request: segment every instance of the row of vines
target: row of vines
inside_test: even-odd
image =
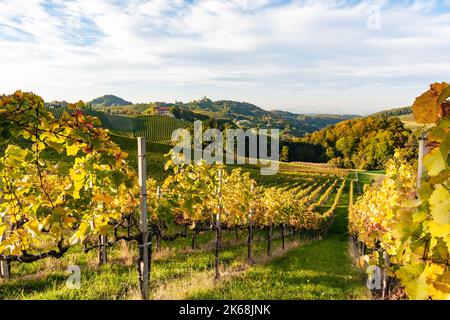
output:
[[[57,118],[45,108],[43,100],[37,95],[20,91],[0,99],[0,257],[3,267],[15,263],[29,263],[49,257],[60,258],[75,246],[81,246],[85,252],[97,248],[103,249],[121,240],[138,242],[140,264],[145,254],[152,253],[151,241],[154,237],[158,240],[172,240],[183,235],[183,231],[176,233],[170,226],[189,227],[196,232],[208,230],[216,232],[216,271],[218,269],[221,233],[222,228],[249,228],[249,261],[252,261],[252,228],[267,228],[269,232],[269,255],[272,228],[290,229],[308,234],[313,239],[327,231],[346,184],[345,180],[332,182],[325,177],[322,182],[303,183],[291,188],[264,187],[259,185],[240,169],[229,171],[220,164],[175,165],[169,160],[166,165],[169,175],[160,187],[152,178],[146,179],[146,195],[141,193],[136,172],[128,165],[127,156],[108,136],[108,131],[102,128],[98,119],[88,115],[77,105],[72,105]],[[140,227],[140,211],[142,199],[146,199],[146,219],[149,227],[147,239]],[[325,213],[320,210],[334,190],[338,190],[332,205]],[[143,273],[150,273],[150,263],[147,270],[142,271],[138,278],[142,281]]]
[[[431,85],[431,89],[416,99],[413,107],[414,117],[418,123],[427,124],[422,133],[423,145],[417,164],[408,163],[398,154],[387,165],[385,178],[380,182],[365,188],[363,196],[350,206],[350,230],[362,248],[362,260],[369,265],[381,267],[385,273],[385,281],[398,282],[410,299],[450,299],[450,170],[449,166],[450,138],[450,104],[447,100],[450,96],[450,85],[445,83]],[[383,288],[389,290],[389,284]]]
[[[132,117],[110,114],[105,112],[93,110],[87,108],[83,108],[83,114],[95,117],[99,119],[103,128],[107,129],[113,133],[123,135],[134,138],[137,137],[144,137],[148,140],[154,142],[167,143],[171,143],[171,135],[174,130],[187,127],[187,123],[182,120],[176,119],[163,115],[147,115]],[[67,108],[64,107],[48,107],[47,110],[51,112],[56,118],[62,117]]]

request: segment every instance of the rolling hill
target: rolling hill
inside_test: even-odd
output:
[[[156,106],[167,106],[172,108],[172,112],[177,119],[188,121],[200,120],[212,123],[228,123],[244,129],[253,128],[276,128],[281,130],[283,137],[288,139],[302,136],[339,122],[357,117],[356,115],[313,114],[298,114],[286,111],[274,110],[269,111],[248,102],[241,102],[229,100],[223,100],[213,101],[205,97],[206,98],[185,103],[181,102],[170,103],[162,102],[156,102],[145,104],[113,105],[109,107],[107,111],[114,114],[133,116],[138,116],[143,114],[146,108],[150,108]],[[93,109],[101,110],[106,105],[103,98],[94,99]]]
[[[412,107],[401,107],[399,108],[389,109],[375,113],[371,116],[376,116],[397,117],[402,122],[405,127],[406,128],[411,130],[414,131],[424,126],[419,125],[414,118],[412,111]]]
[[[356,117],[355,115],[340,115],[318,114],[298,114],[285,111],[275,110],[267,111],[251,103],[226,100],[213,101],[207,98],[201,100],[177,105],[177,107],[186,108],[194,112],[210,116],[216,118],[221,118],[231,120],[241,127],[246,128],[252,128],[256,127],[263,128],[276,128],[282,130],[285,137],[296,137],[319,130],[327,126]]]
[[[124,106],[131,105],[132,103],[121,98],[113,95],[104,95],[104,96],[94,99],[88,103],[91,104],[89,105],[96,106],[110,107],[115,106]]]
[[[412,108],[410,107],[399,107],[401,108],[396,108],[385,110],[372,114],[372,116],[400,116],[405,115],[412,114]]]

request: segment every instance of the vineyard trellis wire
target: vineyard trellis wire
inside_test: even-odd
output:
[[[167,234],[162,225],[171,224],[182,227],[188,225],[194,230],[216,231],[217,257],[221,248],[221,230],[254,227],[268,230],[268,255],[270,255],[273,228],[281,228],[284,241],[286,227],[316,238],[327,230],[345,184],[345,179],[336,195],[333,206],[325,213],[308,210],[306,205],[315,200],[328,183],[329,176],[325,175],[320,187],[315,190],[310,185],[302,196],[298,196],[308,184],[297,185],[290,189],[260,186],[240,169],[227,170],[222,164],[175,165],[169,160],[165,167],[170,173],[159,190],[155,180],[137,176],[127,163],[127,155],[108,137],[108,132],[100,127],[98,119],[89,115],[77,105],[70,105],[71,112],[64,112],[57,118],[45,109],[42,99],[35,95],[19,91],[0,100],[2,132],[0,143],[2,152],[0,156],[0,198],[4,199],[0,206],[0,212],[3,220],[0,226],[0,260],[4,263],[29,263],[49,257],[60,258],[75,246],[81,244],[84,253],[99,248],[102,252],[101,259],[106,262],[106,248],[121,240],[138,242],[139,254],[138,264],[140,268],[139,279],[143,298],[148,298],[146,286],[150,269],[152,249],[150,244],[155,235],[166,241],[172,241],[184,233]],[[141,149],[139,153],[141,170],[146,167],[142,162],[146,153]],[[249,240],[249,262],[252,261],[252,244]],[[150,228],[142,227],[146,222]]]

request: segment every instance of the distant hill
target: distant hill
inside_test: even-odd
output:
[[[399,108],[389,109],[372,114],[372,116],[377,116],[381,115],[386,116],[400,116],[405,115],[412,114],[412,108],[410,107],[401,107]]]
[[[119,97],[112,95],[105,95],[101,97],[99,97],[89,102],[92,106],[101,106],[106,107],[119,106],[123,106],[132,105],[132,102],[127,101]]]
[[[198,120],[206,121],[208,125],[219,128],[231,125],[245,129],[252,128],[276,128],[280,130],[284,139],[296,138],[340,122],[358,117],[357,115],[310,114],[298,114],[290,112],[277,110],[268,111],[248,102],[241,102],[229,100],[223,100],[213,101],[205,97],[206,98],[185,103],[181,102],[170,103],[164,102],[153,102],[145,104],[138,104],[122,106],[111,106],[107,111],[113,114],[132,116],[143,115],[146,109],[156,106],[165,106],[170,107],[175,118],[191,122]],[[101,111],[102,106],[99,107],[94,105],[94,109]]]
[[[405,127],[413,131],[415,131],[418,129],[423,127],[423,125],[418,124],[414,118],[412,111],[412,107],[400,107],[402,108],[397,108],[385,110],[374,114],[371,116],[379,116],[396,117],[401,120]]]
[[[269,111],[247,102],[241,102],[226,100],[213,101],[207,98],[203,98],[202,100],[176,104],[176,108],[187,109],[193,112],[211,117],[217,119],[224,119],[232,121],[237,125],[243,128],[276,128],[281,130],[285,138],[292,137],[298,137],[321,129],[327,126],[335,124],[339,122],[357,117],[356,115],[339,115],[317,114],[299,114],[283,111],[275,110]]]

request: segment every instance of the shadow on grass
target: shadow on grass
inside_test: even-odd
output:
[[[4,300],[19,299],[23,296],[38,292],[44,292],[56,287],[63,285],[67,279],[67,274],[63,273],[54,273],[41,277],[37,276],[37,278],[29,279],[15,279],[0,284],[0,300]]]
[[[115,264],[116,265],[106,265],[97,269],[85,268],[81,268],[81,289],[71,289],[67,287],[66,282],[69,278],[70,274],[63,271],[53,272],[49,274],[43,274],[39,273],[25,277],[19,277],[11,280],[0,285],[0,299],[4,300],[21,299],[48,299],[52,300],[67,299],[87,299],[126,299],[130,291],[135,289],[137,280],[136,272],[132,268]]]
[[[230,280],[224,283],[222,287],[212,291],[201,293],[188,298],[193,299],[346,299],[365,298],[365,288],[362,281],[362,274],[352,265],[346,253],[346,247],[336,238],[332,237],[306,246],[295,249],[284,256],[276,259],[270,263],[262,266],[257,266],[250,270],[245,276]]]

